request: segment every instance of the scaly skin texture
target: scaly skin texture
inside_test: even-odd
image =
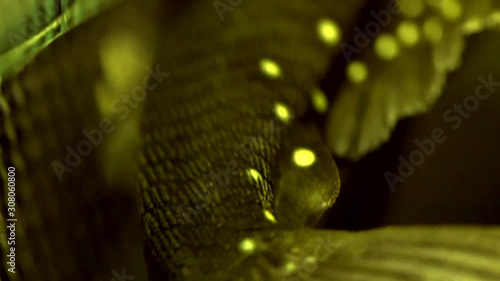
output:
[[[297,119],[310,109],[310,94],[320,81],[328,66],[329,59],[338,50],[327,46],[316,33],[318,17],[334,17],[340,26],[349,25],[356,9],[342,11],[349,15],[339,16],[341,10],[325,10],[319,2],[306,5],[284,1],[273,1],[264,9],[259,5],[250,2],[244,3],[232,14],[226,13],[223,22],[211,11],[200,5],[189,6],[173,21],[168,22],[182,32],[167,33],[162,44],[162,68],[172,73],[158,90],[150,94],[145,110],[147,114],[143,123],[144,148],[140,184],[142,195],[143,220],[148,250],[160,268],[158,276],[162,276],[161,270],[177,270],[203,250],[219,251],[234,246],[251,231],[289,226],[304,227],[306,220],[274,223],[265,217],[265,212],[275,215],[278,176],[275,162],[282,148],[283,137],[287,130],[301,130],[279,119],[275,112],[276,103],[284,104]],[[315,179],[311,179],[309,193],[314,193],[322,188],[326,190],[321,196],[325,204],[306,215],[317,216],[332,203],[338,191],[336,170],[329,152],[325,149],[320,152],[329,159],[330,165],[324,170],[323,185],[314,183]],[[292,192],[283,191],[281,211],[291,210],[290,218],[297,212],[297,207],[310,204],[300,196],[294,198]],[[269,59],[277,63],[281,70],[279,77],[269,77],[259,67],[262,59]],[[322,146],[317,132],[310,136],[316,146]],[[250,168],[256,171],[263,177],[257,181],[250,175]],[[286,136],[296,139],[305,137],[296,132]],[[215,262],[211,267],[223,267]],[[282,189],[293,188],[284,185]]]
[[[155,14],[141,14],[143,2],[133,2],[139,6],[121,6],[56,41],[22,72],[2,82],[0,135],[2,184],[6,182],[6,166],[16,166],[19,247],[16,251],[18,273],[7,275],[6,254],[10,249],[2,239],[2,280],[118,280],[120,273],[135,277],[140,268],[123,267],[128,257],[137,258],[130,265],[139,264],[143,257],[130,249],[127,242],[136,239],[134,224],[139,213],[136,203],[142,198],[142,219],[151,281],[166,280],[169,276],[184,280],[342,280],[485,280],[500,280],[500,229],[496,227],[396,227],[364,232],[322,231],[298,227],[311,222],[323,211],[309,204],[317,199],[327,207],[336,193],[335,173],[306,169],[293,173],[288,158],[296,145],[310,146],[319,154],[318,161],[334,171],[334,165],[318,147],[318,133],[302,117],[308,110],[308,95],[327,68],[329,58],[339,52],[324,45],[315,34],[317,17],[333,17],[343,29],[352,28],[355,11],[329,1],[301,4],[279,1],[263,4],[244,2],[223,22],[202,2],[173,5],[163,3],[152,10],[164,14],[161,21],[151,25]],[[141,74],[144,66],[157,64],[171,75],[148,93],[145,103],[129,107],[130,114],[122,119],[124,112],[113,110],[114,101],[121,100],[124,91],[145,83]],[[93,148],[93,152],[78,164],[68,163],[66,145],[74,147],[83,140],[82,129],[94,130],[106,117],[117,127]],[[274,60],[281,67],[281,76],[275,78],[264,75],[258,66],[263,57]],[[289,123],[276,120],[275,102],[285,105],[294,117]],[[5,232],[7,187],[2,185],[2,228]],[[72,167],[70,171],[53,170],[55,160]],[[255,179],[246,172],[251,168],[262,176]],[[274,212],[277,222],[268,219]],[[136,182],[140,189],[140,195],[135,192]],[[138,144],[144,142],[141,154]],[[161,32],[154,32],[155,25]]]
[[[132,15],[145,16],[133,3],[128,3],[102,15],[99,19],[83,25],[56,41],[39,55],[25,68],[13,77],[3,77],[0,95],[0,124],[1,156],[0,173],[2,184],[0,195],[2,237],[9,234],[5,225],[10,216],[7,212],[7,167],[16,167],[15,207],[16,229],[15,259],[14,273],[7,272],[10,249],[6,239],[1,239],[2,280],[47,280],[56,281],[79,280],[109,280],[112,276],[111,269],[119,270],[127,263],[126,258],[132,255],[130,243],[134,238],[140,240],[137,192],[134,187],[137,171],[134,167],[139,149],[139,133],[131,134],[116,116],[103,113],[99,95],[95,95],[97,83],[106,84],[100,53],[100,42],[116,29],[115,22],[129,23],[121,25],[133,34],[142,21]],[[90,141],[81,131],[96,132],[105,117],[117,127],[112,134],[92,133],[95,144],[90,145],[91,152],[78,153],[78,144]],[[110,148],[117,147],[118,142],[127,153],[117,158]],[[138,110],[124,124],[137,122]],[[152,40],[149,33],[141,30],[142,39]],[[109,167],[122,169],[118,174]],[[113,99],[114,91],[106,91]],[[80,151],[89,151],[87,147],[80,147]],[[139,84],[140,80],[131,82]]]
[[[17,231],[17,275],[7,275],[6,266],[1,280],[99,280],[109,277],[112,269],[121,269],[129,252],[125,242],[133,239],[136,201],[139,196],[132,190],[138,173],[143,196],[143,221],[147,239],[147,255],[155,257],[150,262],[152,270],[179,269],[191,251],[202,253],[203,245],[216,247],[235,244],[238,239],[249,234],[249,230],[276,227],[264,217],[264,210],[274,213],[274,164],[286,126],[274,116],[275,101],[285,104],[294,116],[303,115],[308,107],[308,95],[324,73],[332,50],[321,42],[315,33],[317,15],[328,16],[332,11],[323,12],[319,4],[309,4],[303,12],[299,6],[277,2],[271,4],[269,12],[249,3],[224,24],[213,10],[206,10],[202,2],[183,5],[164,4],[157,10],[166,14],[160,26],[166,30],[157,34],[160,52],[152,53],[154,58],[145,64],[158,65],[172,74],[166,81],[148,95],[144,111],[139,108],[126,120],[120,120],[120,114],[108,114],[103,100],[111,102],[124,93],[115,91],[112,84],[102,92],[103,81],[108,82],[107,63],[103,58],[103,43],[117,31],[130,31],[140,45],[154,40],[137,22],[155,17],[139,15],[136,20],[133,13],[142,9],[133,7],[117,8],[61,37],[20,72],[2,78],[2,183],[6,182],[6,167],[16,166],[19,223]],[[80,142],[87,139],[81,132],[96,129],[105,117],[118,127],[80,161],[69,155],[67,145],[75,151]],[[218,195],[207,201],[194,191],[212,180],[212,173],[228,184],[220,188]],[[282,67],[282,78],[272,80],[261,73],[259,62],[264,56],[274,60]],[[145,147],[139,172],[135,171],[137,145],[141,138]],[[246,168],[253,168],[261,173],[263,179],[254,183],[248,176]],[[281,20],[265,24],[282,6],[286,10]],[[47,257],[61,261],[40,268],[32,266],[41,262]],[[139,120],[142,115],[143,133],[127,130]],[[188,19],[193,16],[199,17],[199,28],[191,28]],[[352,25],[351,16],[345,15],[338,22],[343,26]],[[294,45],[292,34],[307,41],[307,45]],[[201,48],[197,39],[205,34],[203,30],[210,32]],[[237,51],[246,44],[255,44],[249,51]],[[9,247],[2,240],[2,253],[9,253]],[[264,128],[271,131],[263,138],[258,135]],[[255,24],[248,17],[260,17],[262,22]],[[155,229],[164,228],[166,224],[174,226],[154,234]],[[130,89],[143,81],[129,81]],[[3,204],[3,219],[8,218]],[[2,198],[8,191],[4,185]],[[294,20],[301,20],[306,25],[298,24]],[[192,83],[192,76],[201,78]],[[223,175],[229,169],[230,176]]]

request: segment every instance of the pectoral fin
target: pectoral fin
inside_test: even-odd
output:
[[[304,229],[292,231],[265,231],[257,232],[242,240],[242,244],[226,250],[225,256],[219,256],[212,261],[213,269],[209,272],[200,272],[203,266],[192,264],[182,270],[185,280],[222,280],[255,281],[259,280],[274,281],[300,281],[305,280],[328,281],[393,281],[408,280],[431,281],[489,281],[500,280],[500,227],[462,226],[437,226],[431,227],[411,226],[409,227],[391,227],[359,232],[331,231]],[[206,260],[201,257],[197,261]]]

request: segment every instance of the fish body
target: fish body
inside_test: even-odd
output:
[[[182,11],[187,16],[179,16],[171,24],[179,27],[182,33],[168,33],[160,48],[167,51],[161,53],[162,68],[168,69],[171,74],[150,97],[150,102],[146,104],[145,112],[150,112],[143,123],[144,147],[144,160],[140,169],[144,229],[146,233],[146,245],[164,271],[185,269],[187,275],[199,265],[186,265],[202,252],[224,252],[235,248],[254,231],[303,227],[314,220],[333,203],[339,189],[338,176],[334,162],[315,125],[304,120],[312,109],[311,98],[329,64],[328,59],[337,51],[323,41],[317,32],[321,18],[331,18],[335,13],[338,25],[349,26],[361,3],[353,4],[351,10],[325,10],[320,3],[309,4],[305,12],[302,4],[274,1],[265,10],[253,3],[244,3],[223,23],[202,5],[193,5]],[[295,169],[293,181],[289,171],[293,166],[293,150],[301,147],[311,149],[318,159],[318,163],[309,168]],[[315,209],[311,208],[305,194],[317,196]],[[222,267],[229,257],[224,258],[205,267]],[[306,178],[306,172],[313,168],[323,176],[315,178],[312,172]],[[280,36],[293,25],[293,36]],[[280,8],[283,16],[270,20],[276,13]],[[162,110],[165,104],[176,105],[170,110]],[[303,44],[294,43],[295,38],[303,38]],[[295,214],[305,216],[297,223]],[[236,250],[234,257],[236,264],[240,260]],[[200,18],[198,22],[191,21],[190,17]],[[279,164],[278,159],[286,159]],[[251,20],[258,17],[261,21]]]
[[[148,2],[126,1],[55,40],[21,71],[2,80],[2,171],[12,165],[18,170],[19,224],[18,275],[10,275],[4,266],[2,280],[100,280],[114,278],[127,259],[137,254],[128,249],[126,242],[138,238],[136,220],[141,219],[149,279],[155,281],[169,279],[192,280],[439,280],[458,277],[484,281],[500,279],[500,231],[498,227],[393,227],[358,233],[311,229],[318,217],[332,204],[339,190],[338,175],[333,161],[311,116],[313,97],[330,65],[330,60],[342,52],[332,46],[332,25],[343,32],[356,25],[356,16],[363,7],[364,1],[353,1],[348,4],[318,0],[312,3],[277,1],[262,3],[234,1],[222,18],[211,2]],[[103,140],[82,158],[83,140],[97,143],[100,131]],[[60,262],[40,267],[49,258]],[[1,251],[11,250],[4,243]]]

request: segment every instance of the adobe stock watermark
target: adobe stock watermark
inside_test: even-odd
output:
[[[233,12],[237,6],[238,6],[244,1],[242,0],[213,0],[212,4],[221,22],[224,21],[224,13],[228,12]]]
[[[296,262],[292,261],[285,265],[285,271],[282,281],[300,281],[311,280],[310,274],[316,272],[319,262],[323,262],[329,258],[337,251],[338,245],[338,240],[334,239],[333,235],[328,235],[326,239],[319,237],[315,240],[319,243],[314,249],[313,254],[307,257],[300,262]],[[292,275],[293,273],[293,277],[286,277]]]
[[[201,192],[197,190],[192,190],[198,195],[191,198],[192,207],[187,204],[181,204],[177,206],[186,223],[190,223],[191,222],[190,218],[207,207],[212,199],[213,199],[217,196],[221,189],[225,188],[230,185],[231,177],[241,175],[246,167],[242,167],[240,163],[233,159],[226,164],[226,169],[215,173],[212,171],[210,172],[211,182],[207,183],[207,192]],[[276,117],[269,122],[269,126],[264,127],[258,132],[258,136],[253,136],[246,139],[238,145],[237,153],[241,156],[248,157],[252,155],[256,155],[258,152],[251,147],[256,143],[263,144],[268,143],[274,139],[276,134],[282,131],[287,126],[291,125],[294,117],[292,114],[289,123],[280,122],[280,126],[276,126],[276,121],[280,118]]]
[[[432,132],[430,137],[422,140],[416,139],[415,144],[417,147],[406,158],[401,155],[398,156],[399,163],[397,173],[393,173],[389,171],[384,172],[384,177],[391,191],[394,192],[396,184],[403,182],[414,173],[415,168],[423,164],[427,157],[431,156],[435,152],[437,144],[442,144],[449,138],[444,129],[440,128],[435,128]],[[466,97],[460,104],[455,103],[452,109],[450,108],[443,113],[443,121],[450,124],[451,130],[456,130],[462,126],[463,119],[467,119],[479,108],[480,102],[488,99],[496,90],[500,86],[500,82],[493,81],[492,74],[489,74],[487,79],[482,76],[477,77],[479,82],[475,89],[475,93]]]
[[[353,40],[355,47],[345,42],[340,43],[340,47],[344,56],[349,63],[352,61],[351,56],[354,54],[360,54],[362,49],[368,46],[374,38],[378,36],[381,32],[382,28],[386,28],[390,23],[394,15],[400,14],[399,0],[390,0],[387,5],[387,9],[376,12],[374,10],[370,11],[370,15],[375,19],[373,21],[369,21],[365,26],[364,31],[359,28],[360,27],[355,27],[354,30],[356,33]]]
[[[65,159],[65,164],[58,161],[52,161],[51,165],[59,181],[62,182],[64,173],[70,173],[82,163],[84,157],[88,156],[93,152],[93,147],[97,147],[103,142],[104,136],[113,132],[116,128],[111,119],[107,118],[103,118],[99,123],[98,127],[88,131],[84,129],[81,131],[84,138],[75,145],[76,149],[68,145],[65,148],[67,152]],[[169,75],[169,73],[160,71],[159,65],[156,65],[155,71],[148,66],[146,69],[148,73],[143,79],[141,85],[135,87],[128,93],[122,94],[121,98],[114,100],[111,105],[114,113],[120,114],[119,119],[124,121],[130,114],[130,110],[138,107],[138,103],[143,101],[147,95],[147,91],[151,91],[157,88],[159,84]],[[154,79],[155,83],[149,83],[150,78]]]
[[[111,281],[129,281],[134,280],[136,276],[131,275],[127,275],[125,268],[124,266],[121,270],[121,275],[118,271],[114,269],[111,272],[114,277],[109,280]]]

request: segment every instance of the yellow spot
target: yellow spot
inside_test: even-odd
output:
[[[328,100],[325,94],[321,89],[315,88],[312,92],[312,103],[315,110],[320,113],[325,113],[328,108]]]
[[[278,64],[275,62],[269,59],[262,59],[260,62],[260,68],[263,73],[272,78],[276,78],[280,77],[281,73],[281,70]]]
[[[398,42],[393,35],[387,34],[381,34],[380,36],[376,38],[375,45],[375,51],[378,56],[382,59],[387,60],[391,60],[398,56],[399,52],[399,44]]]
[[[294,262],[288,262],[285,267],[285,271],[288,273],[291,273],[292,272],[297,268]]]
[[[500,22],[500,11],[497,11],[493,12],[490,16],[488,20],[490,23],[490,24],[494,25],[498,25]]]
[[[398,38],[404,45],[409,46],[413,46],[418,43],[420,36],[419,29],[416,23],[412,21],[403,21],[398,25],[396,33]]]
[[[463,24],[462,28],[465,34],[470,34],[479,32],[483,30],[484,28],[484,22],[479,19],[472,19],[467,21]]]
[[[400,9],[402,13],[406,16],[410,18],[414,18],[420,15],[421,15],[424,10],[424,4],[422,0],[399,0],[400,4]]]
[[[426,19],[423,25],[423,28],[424,34],[427,40],[432,43],[437,43],[442,39],[443,33],[443,27],[441,23],[438,19],[434,17],[431,17]]]
[[[365,64],[359,61],[352,61],[347,67],[347,76],[350,81],[354,83],[361,83],[367,79],[368,75],[368,70]]]
[[[330,203],[325,201],[326,202],[322,202],[320,208],[323,209],[329,208],[331,204]]]
[[[440,4],[440,8],[441,12],[446,19],[450,21],[454,21],[458,19],[459,19],[462,14],[462,7],[459,1],[455,0],[442,0]]]
[[[102,68],[105,79],[98,81],[94,87],[94,92],[101,114],[105,116],[109,116],[115,113],[112,109],[112,103],[118,99],[124,93],[130,92],[131,89],[140,83],[144,75],[144,62],[149,63],[153,54],[142,42],[141,38],[131,33],[125,32],[114,32],[104,37],[99,46],[99,55]]]
[[[312,264],[316,263],[316,259],[312,256],[307,257],[304,261],[304,262],[308,264]]]
[[[245,238],[239,245],[240,252],[241,251],[245,253],[251,253],[255,250],[256,246],[256,245],[255,241],[249,238]]]
[[[248,174],[255,180],[258,181],[262,179],[262,177],[260,173],[256,170],[251,168],[252,169],[247,170]]]
[[[330,46],[333,46],[340,42],[341,38],[341,30],[339,26],[333,21],[331,19],[323,18],[318,21],[317,28],[317,32],[322,41],[326,44]]]
[[[278,118],[282,121],[286,123],[291,119],[291,115],[289,110],[286,106],[281,103],[276,103],[275,106],[274,111]]]
[[[276,223],[276,220],[274,216],[270,211],[266,210],[265,209],[264,214],[265,218],[274,223]]]
[[[295,164],[301,167],[308,167],[312,165],[315,162],[316,158],[314,152],[308,149],[304,148],[297,148],[293,153],[293,160]]]
[[[144,62],[149,60],[151,56],[151,52],[148,51],[147,47],[141,44],[141,39],[131,33],[123,32],[115,32],[105,37],[100,44],[100,56],[102,68],[108,83],[114,87],[121,94],[134,86],[129,84],[140,82],[140,78],[144,75]]]

